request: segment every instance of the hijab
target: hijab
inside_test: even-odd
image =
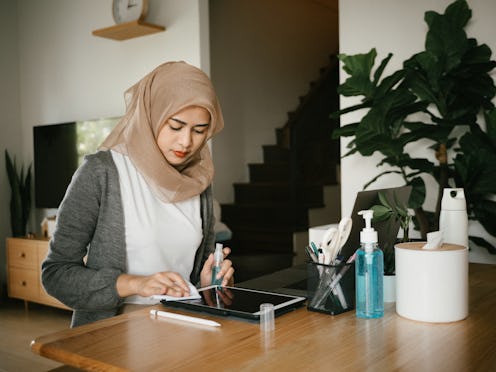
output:
[[[125,92],[126,112],[116,126],[100,146],[102,150],[111,149],[128,156],[156,196],[165,203],[179,202],[200,194],[211,184],[215,172],[207,140],[222,129],[224,124],[221,109],[211,81],[203,71],[184,62],[168,62],[157,67]],[[179,168],[172,166],[166,159],[157,144],[158,134],[167,120],[180,111],[191,106],[204,107],[210,114],[210,123],[205,143],[188,163]]]

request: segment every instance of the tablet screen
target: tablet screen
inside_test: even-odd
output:
[[[306,299],[304,297],[300,297],[237,287],[226,287],[210,286],[199,290],[200,299],[190,300],[186,300],[160,301],[166,306],[182,308],[198,311],[208,312],[223,315],[230,315],[253,319],[259,319],[260,313],[260,305],[264,303],[270,303],[274,305],[274,312],[276,316],[302,305]]]

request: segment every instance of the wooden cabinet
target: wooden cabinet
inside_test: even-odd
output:
[[[59,301],[47,294],[41,283],[41,264],[48,252],[48,240],[31,239],[23,238],[7,238],[7,259],[8,281],[8,293],[9,297],[17,298],[29,301],[66,309],[69,309]]]

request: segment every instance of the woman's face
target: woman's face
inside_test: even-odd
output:
[[[186,108],[171,116],[166,122],[158,134],[157,143],[166,160],[173,166],[179,166],[188,162],[204,144],[206,140],[210,123],[210,114],[204,107],[192,106]]]

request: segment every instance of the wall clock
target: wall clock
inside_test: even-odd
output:
[[[117,24],[128,22],[135,21],[143,20],[146,16],[148,9],[148,0],[112,0],[112,12],[114,20]]]

